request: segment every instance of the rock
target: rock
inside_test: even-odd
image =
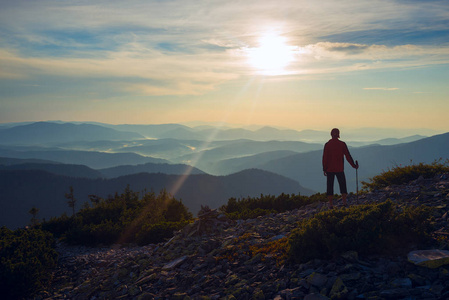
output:
[[[287,236],[280,234],[282,235],[277,235],[271,238],[270,237],[270,241],[275,241],[286,237]]]
[[[343,280],[339,277],[338,276],[334,283],[329,294],[330,298],[333,299],[341,299],[345,298],[348,293],[348,289],[343,282]]]
[[[432,287],[430,289],[431,292],[436,295],[440,296],[445,287],[441,284],[435,283],[437,284],[432,285]]]
[[[358,255],[359,254],[355,251],[348,251],[344,253],[340,256],[342,257],[348,261],[351,262],[357,262],[359,260]]]
[[[141,288],[135,286],[131,286],[133,287],[130,287],[128,291],[129,295],[134,296],[135,296],[141,293],[142,292]]]
[[[171,262],[163,266],[164,271],[165,270],[169,270],[175,268],[185,261],[187,258],[187,256],[183,256],[179,258],[174,260]]]
[[[411,296],[410,295],[410,293],[408,289],[404,288],[397,288],[399,289],[394,289],[384,290],[380,291],[380,296],[389,299],[400,299]]]
[[[394,287],[411,288],[412,286],[412,280],[409,278],[398,278],[394,280],[393,280],[391,284]]]
[[[304,300],[328,300],[329,298],[320,294],[316,293],[312,293],[307,295],[304,297]]]
[[[340,275],[341,280],[343,280],[345,282],[350,281],[354,281],[359,280],[362,276],[363,275],[359,272],[355,272],[355,273],[344,274]]]
[[[174,300],[183,300],[187,297],[188,297],[187,293],[183,292],[185,293],[181,292],[178,292],[176,293],[169,299]]]
[[[437,268],[441,266],[449,264],[449,251],[443,250],[433,249],[435,250],[423,250],[413,251],[408,254],[408,260],[416,265],[431,268]]]
[[[262,290],[259,288],[258,288],[253,292],[252,299],[255,300],[265,300],[265,296],[264,295],[263,290]]]
[[[409,274],[408,277],[412,282],[415,286],[422,286],[426,285],[426,278],[422,276],[415,274]]]
[[[327,282],[327,276],[317,273],[315,273],[315,272],[308,276],[307,281],[312,285],[316,287],[321,288],[325,286]]]

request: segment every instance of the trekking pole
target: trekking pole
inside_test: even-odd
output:
[[[356,159],[356,167],[357,165],[356,172],[356,192],[357,198],[356,202],[358,206],[359,203],[359,199],[358,186],[358,162]]]

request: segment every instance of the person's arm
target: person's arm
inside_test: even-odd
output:
[[[322,163],[324,176],[327,176],[328,157],[327,150],[327,148],[325,144],[323,151]]]
[[[359,166],[358,163],[356,164],[353,159],[345,142],[344,147],[344,154],[346,158],[346,159],[350,164],[353,168],[358,169]]]

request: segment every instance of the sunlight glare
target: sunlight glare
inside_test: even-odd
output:
[[[293,59],[293,53],[291,47],[287,45],[286,38],[274,33],[269,33],[259,38],[259,47],[248,49],[248,60],[251,65],[265,75],[279,75],[285,73],[285,69]]]

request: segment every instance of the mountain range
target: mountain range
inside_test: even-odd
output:
[[[79,124],[65,123],[61,124],[46,122],[39,122],[35,123],[13,127],[6,129],[0,130],[0,136],[1,144],[30,145],[43,145],[47,146],[53,143],[61,143],[71,141],[94,141],[99,140],[99,138],[106,140],[120,140],[124,139],[128,140],[144,138],[143,136],[134,132],[126,132],[114,130],[106,127],[87,124]]]
[[[128,184],[137,191],[150,190],[157,192],[164,188],[181,198],[192,212],[196,213],[201,204],[215,208],[226,203],[230,197],[240,197],[257,196],[261,194],[292,193],[307,195],[324,191],[325,181],[321,167],[323,142],[330,138],[329,133],[312,130],[299,131],[266,127],[256,129],[206,126],[191,127],[180,124],[140,125],[116,125],[88,122],[84,123],[39,122],[35,123],[0,124],[0,170],[1,174],[0,207],[3,214],[0,225],[24,226],[30,218],[28,211],[34,206],[40,209],[41,219],[59,215],[68,210],[64,195],[72,185],[81,204],[88,200],[89,193],[104,197],[122,191]],[[346,131],[342,133],[352,155],[360,164],[357,183],[355,171],[346,163],[346,173],[349,191],[355,192],[358,185],[381,172],[397,165],[423,162],[430,163],[441,158],[448,159],[449,133],[422,136],[427,130],[401,131],[390,131],[397,136],[388,135],[388,131],[380,130],[377,135],[373,129]],[[415,134],[406,136],[407,131]],[[12,221],[5,223],[6,217]],[[373,133],[370,141],[369,131]]]
[[[134,191],[138,192],[151,191],[158,193],[164,189],[180,200],[188,207],[190,211],[196,214],[203,204],[216,208],[226,203],[229,198],[234,197],[240,198],[249,197],[255,197],[261,194],[270,195],[278,195],[282,193],[310,195],[312,191],[302,187],[295,181],[270,172],[259,170],[247,170],[227,176],[197,175],[171,175],[159,173],[139,173],[110,179],[96,178],[82,178],[59,175],[45,171],[32,169],[33,170],[0,170],[0,226],[6,226],[12,228],[24,226],[29,223],[31,216],[28,212],[33,206],[39,209],[38,218],[49,219],[65,213],[70,215],[70,210],[64,195],[69,192],[69,188],[73,187],[75,196],[77,200],[76,209],[82,208],[84,202],[88,202],[90,194],[105,198],[113,194],[123,192],[128,185]]]

